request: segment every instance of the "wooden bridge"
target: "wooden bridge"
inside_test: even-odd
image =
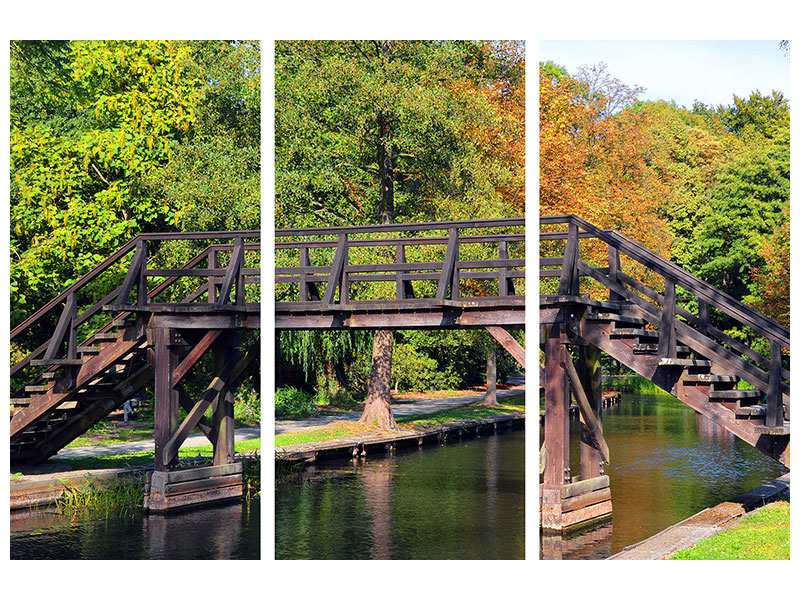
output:
[[[561,529],[611,513],[611,498],[608,479],[603,473],[603,464],[611,460],[602,433],[600,352],[604,352],[756,448],[789,466],[789,330],[619,233],[601,229],[572,215],[541,217],[540,296],[541,345],[545,355],[545,435],[542,459],[544,466],[540,523],[544,529]],[[569,412],[570,391],[575,397],[581,413],[580,475],[570,474],[569,439]],[[734,337],[725,331],[735,327],[745,335]]]
[[[137,236],[12,330],[11,405],[10,445],[12,463],[43,462],[146,386],[153,389],[155,400],[155,468],[146,505],[152,510],[167,510],[174,507],[241,495],[241,468],[234,461],[233,392],[240,381],[258,365],[259,340],[246,340],[248,331],[260,328],[260,231],[231,231],[223,232],[144,234]],[[195,427],[199,427],[214,446],[214,465],[197,477],[182,471],[173,473],[181,444]],[[200,361],[210,352],[211,373],[209,386],[195,398],[182,386],[188,374],[201,372]],[[173,244],[173,254],[192,256],[181,268],[160,268],[158,248],[163,244]],[[203,414],[213,405],[213,419],[207,420]],[[180,423],[179,406],[188,414]],[[199,243],[204,249],[192,257]],[[115,288],[103,295],[97,291]]]
[[[275,320],[277,329],[436,329],[499,326],[520,327],[524,325],[524,218],[277,230],[275,250],[276,272],[276,299]]]

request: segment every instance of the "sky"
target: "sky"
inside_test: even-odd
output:
[[[563,67],[571,74],[575,74],[580,65],[604,62],[608,65],[608,72],[630,86],[640,85],[647,89],[639,98],[646,100],[673,100],[679,105],[691,108],[695,99],[712,106],[732,104],[734,94],[747,98],[755,89],[768,96],[772,90],[781,91],[789,99],[789,58],[775,41],[542,41],[539,45],[539,61],[544,62],[550,60]]]

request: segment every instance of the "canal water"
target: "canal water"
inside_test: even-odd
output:
[[[620,402],[604,411],[603,420],[604,435],[610,450],[611,464],[605,466],[605,473],[609,475],[612,495],[613,516],[610,522],[577,535],[556,541],[542,537],[541,558],[586,559],[604,559],[706,508],[728,500],[788,472],[781,464],[758,451],[671,396],[624,394]],[[579,474],[579,421],[574,417],[571,423],[571,473]]]
[[[260,501],[252,501],[193,510],[167,516],[141,515],[103,519],[88,519],[72,520],[46,512],[23,513],[19,511],[12,514],[10,559],[258,559],[260,555]]]
[[[524,559],[524,431],[513,431],[434,447],[428,446],[360,462],[344,461],[310,467],[294,480],[276,485],[275,498],[276,559]]]

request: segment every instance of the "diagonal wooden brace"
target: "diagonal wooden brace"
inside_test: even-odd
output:
[[[134,284],[138,284],[139,288],[137,291],[137,302],[141,302],[146,301],[146,287],[143,289],[144,274],[144,270],[146,263],[146,244],[144,240],[137,241],[136,250],[120,290],[116,303],[119,305],[128,304],[128,297],[133,288]]]
[[[340,234],[338,238],[336,252],[324,293],[323,303],[329,306],[333,305],[337,288],[340,290],[340,302],[344,301],[346,297],[345,283],[344,278],[344,268],[347,263],[348,257],[348,238],[347,234]]]
[[[255,343],[238,361],[234,360],[229,361],[222,370],[220,374],[215,377],[209,385],[200,400],[194,404],[186,418],[179,426],[174,434],[164,446],[163,455],[163,464],[168,465],[177,457],[178,450],[189,434],[199,423],[205,412],[214,400],[227,387],[233,387],[238,379],[258,354],[260,346]]]
[[[240,271],[243,264],[244,254],[244,246],[242,238],[235,238],[230,262],[226,270],[225,276],[216,303],[218,305],[230,304],[231,300],[230,296],[235,282],[239,280]],[[239,293],[243,293],[242,289]]]
[[[457,228],[450,228],[449,233],[448,244],[447,246],[441,274],[439,278],[436,299],[443,300],[448,298],[448,290],[451,298],[458,298],[458,283],[456,265],[459,253],[459,237]]]
[[[604,439],[600,425],[595,414],[590,405],[583,388],[574,365],[565,348],[562,347],[562,359],[561,363],[564,368],[577,402],[580,411],[589,432],[595,444],[600,451],[604,462],[610,464],[610,454],[609,449]]]
[[[495,326],[485,327],[492,337],[499,342],[504,349],[509,352],[518,363],[524,368],[525,366],[525,350],[518,341],[511,336],[506,330],[501,327]]]

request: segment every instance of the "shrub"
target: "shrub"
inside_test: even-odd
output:
[[[234,419],[247,425],[251,425],[260,423],[260,410],[261,406],[259,394],[249,385],[244,385],[237,391],[234,403]]]
[[[275,398],[275,418],[305,418],[313,416],[316,412],[316,407],[314,403],[314,396],[305,391],[299,390],[290,386],[276,389]]]

